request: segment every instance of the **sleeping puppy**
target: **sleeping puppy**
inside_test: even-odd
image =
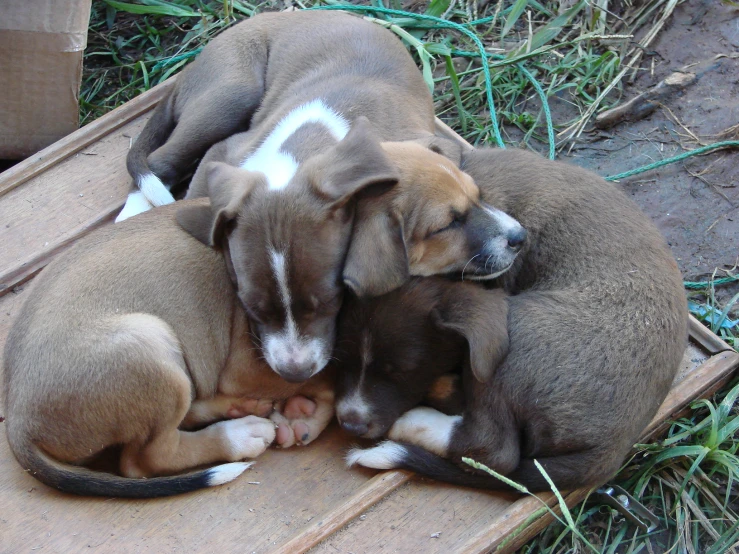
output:
[[[468,347],[465,339],[459,332],[451,332],[439,315],[452,310],[459,310],[459,319],[470,318],[470,325],[480,325],[477,331],[484,340],[479,346],[486,356],[490,370],[508,353],[507,306],[502,289],[487,291],[473,284],[436,277],[413,279],[400,288],[380,297],[362,299],[349,295],[339,317],[336,356],[338,361],[337,396],[337,416],[342,427],[352,434],[366,438],[381,438],[399,417],[422,401],[448,413],[458,413],[465,404],[459,381]],[[488,306],[461,305],[456,298],[462,294],[488,296],[499,303],[492,313],[480,313]]]
[[[405,47],[391,31],[345,13],[294,12],[262,14],[232,27],[211,42],[178,80],[170,95],[161,102],[128,156],[128,167],[146,198],[153,189],[166,192],[163,183],[174,184],[207,149],[212,146],[195,173],[186,197],[229,197],[221,210],[204,207],[181,224],[202,242],[223,248],[240,298],[248,314],[268,364],[284,379],[301,382],[320,372],[332,354],[336,319],[345,284],[361,295],[381,294],[400,285],[411,275],[461,273],[489,279],[510,267],[526,233],[517,221],[479,201],[479,191],[470,178],[436,150],[458,159],[460,147],[435,136],[431,93]]]
[[[418,301],[414,294],[389,307],[379,300],[358,316],[363,320],[355,328],[381,329],[419,310],[429,315],[425,334],[405,344],[381,334],[357,335],[340,343],[353,344],[355,354],[339,367],[338,418],[347,430],[372,438],[388,432],[390,442],[348,454],[349,463],[381,469],[404,467],[449,483],[504,490],[507,485],[464,464],[461,457],[470,457],[536,492],[550,487],[533,462],[537,459],[559,489],[598,485],[613,475],[667,394],[686,346],[688,316],[680,272],[670,250],[656,228],[620,190],[587,171],[516,150],[474,150],[464,156],[462,167],[481,187],[484,199],[506,210],[528,228],[529,237],[513,268],[500,279],[508,295],[462,284],[446,292],[441,302]],[[461,415],[447,415],[428,407],[413,408],[395,421],[398,412],[408,407],[403,387],[418,380],[426,387],[434,376],[448,370],[449,362],[435,353],[430,359],[423,354],[455,336],[466,340],[465,409]],[[500,318],[507,314],[507,355],[502,356]],[[418,402],[426,391],[413,390],[411,402]],[[385,386],[372,388],[379,379]]]
[[[36,279],[8,336],[4,354],[6,427],[9,444],[20,464],[39,480],[62,491],[86,495],[149,497],[177,494],[231,481],[251,465],[240,460],[258,456],[276,439],[281,446],[313,440],[333,417],[333,385],[329,371],[299,386],[279,378],[262,359],[245,314],[231,282],[225,256],[187,235],[176,222],[177,212],[208,203],[205,199],[163,207],[123,223],[95,231],[50,264]],[[82,466],[110,447],[120,447],[120,476],[91,470]],[[317,399],[315,406],[299,398],[288,401],[282,413],[270,415],[273,400],[281,401],[298,394]],[[218,462],[231,462],[183,475],[166,476]]]

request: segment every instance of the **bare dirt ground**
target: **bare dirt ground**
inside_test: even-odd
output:
[[[739,155],[736,150],[727,150],[687,160],[623,180],[622,187],[657,224],[671,246],[686,280],[704,280],[716,267],[732,268],[739,259]],[[695,83],[663,102],[664,106],[642,121],[623,123],[606,131],[593,133],[569,152],[569,160],[606,177],[682,153],[681,143],[687,150],[700,146],[690,133],[706,144],[739,138],[739,58],[719,58]],[[677,7],[671,19],[647,52],[644,65],[650,69],[639,74],[633,83],[625,87],[627,99],[656,84],[674,71],[687,65],[713,59],[717,54],[731,55],[739,51],[739,11],[717,0],[687,1]]]

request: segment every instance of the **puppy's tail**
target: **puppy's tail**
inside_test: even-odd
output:
[[[134,498],[150,498],[176,495],[208,487],[221,485],[231,481],[253,465],[253,462],[242,462],[228,463],[182,475],[138,479],[122,477],[107,473],[94,471],[86,468],[64,464],[52,458],[35,445],[29,444],[22,448],[13,450],[21,465],[34,477],[45,484],[64,492],[80,495]]]
[[[174,109],[175,91],[158,104],[151,117],[129,151],[126,162],[127,168],[136,186],[140,192],[131,193],[123,211],[116,220],[117,222],[148,209],[153,206],[158,206],[174,202],[174,198],[162,180],[169,180],[173,175],[156,175],[149,166],[148,157],[152,152],[164,144],[171,134],[175,127]]]
[[[451,461],[415,445],[390,441],[384,441],[377,446],[366,449],[351,449],[345,460],[349,466],[358,465],[378,469],[404,469],[416,472],[420,475],[455,485],[491,490],[516,492],[516,489],[503,481],[486,473],[476,472],[472,468],[468,471]],[[606,472],[597,476],[580,473],[576,469],[583,461],[579,454],[550,458],[542,464],[550,477],[560,490],[571,490],[582,486],[595,485],[605,481],[611,475]],[[539,492],[551,490],[549,483],[535,465],[533,459],[521,459],[517,468],[504,476],[508,479],[525,487],[530,492]]]

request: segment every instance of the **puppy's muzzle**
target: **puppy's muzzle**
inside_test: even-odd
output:
[[[483,280],[496,278],[510,269],[518,254],[525,245],[528,235],[526,229],[516,220],[502,211],[482,203],[472,211],[468,220],[468,239],[472,249],[472,256],[464,270],[462,277],[477,280]]]

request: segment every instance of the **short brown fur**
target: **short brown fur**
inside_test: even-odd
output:
[[[259,455],[275,438],[274,422],[251,414],[268,415],[272,404],[258,399],[284,399],[301,391],[332,407],[333,391],[329,372],[300,386],[281,380],[261,358],[252,338],[248,322],[231,283],[223,256],[187,235],[175,221],[175,211],[208,203],[199,200],[156,209],[133,219],[95,232],[47,267],[35,281],[26,302],[10,332],[4,353],[6,424],[9,443],[20,463],[42,481],[61,490],[83,494],[137,496],[172,494],[205,485],[187,487],[179,477],[138,480],[129,478],[169,475],[205,464],[236,461]],[[121,478],[77,467],[111,446],[121,446]],[[331,408],[319,424],[325,426],[333,415]]]

